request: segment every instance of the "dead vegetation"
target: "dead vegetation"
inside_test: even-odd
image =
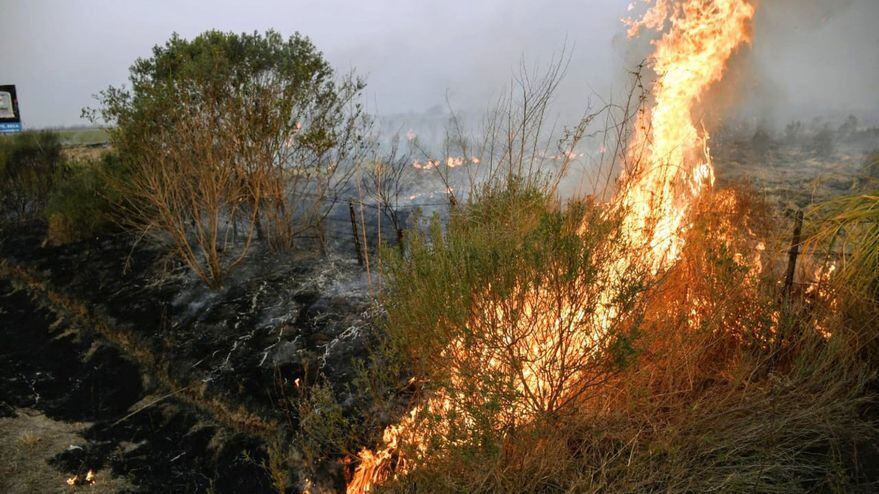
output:
[[[0,455],[3,459],[3,463],[0,467],[0,488],[3,492],[24,494],[36,492],[55,493],[75,492],[79,490],[67,485],[65,481],[67,477],[47,462],[53,457],[84,441],[80,434],[88,425],[81,423],[67,423],[53,420],[33,410],[19,410],[18,417],[0,417]],[[111,493],[123,491],[132,487],[125,479],[112,476],[109,470],[97,472],[96,484],[87,486],[87,492],[100,493]]]

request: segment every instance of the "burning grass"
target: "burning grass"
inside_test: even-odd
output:
[[[362,453],[359,475],[372,483],[352,484],[361,491],[422,492],[742,492],[848,491],[862,485],[857,458],[858,442],[875,434],[873,420],[865,414],[873,371],[861,351],[868,338],[859,315],[850,319],[827,301],[785,298],[776,258],[765,253],[784,241],[764,204],[747,191],[723,190],[704,195],[691,209],[685,249],[677,262],[652,275],[651,267],[632,262],[626,274],[609,277],[607,268],[628,245],[620,237],[622,223],[604,207],[586,203],[560,204],[539,191],[514,182],[503,188],[487,188],[473,203],[457,211],[445,231],[435,224],[428,235],[410,235],[411,254],[405,257],[390,251],[387,319],[391,355],[413,371],[418,390],[402,420],[385,430],[382,450]]]
[[[391,369],[411,369],[414,394],[401,419],[385,428],[378,450],[362,449],[349,473],[348,494],[386,490],[392,492],[753,492],[848,491],[866,484],[858,462],[858,441],[875,435],[874,419],[864,412],[871,401],[872,361],[864,346],[874,339],[875,297],[853,312],[852,293],[830,284],[792,292],[780,270],[789,240],[757,195],[741,189],[715,190],[708,132],[698,129],[696,112],[706,89],[721,80],[731,54],[747,41],[755,7],[748,0],[658,0],[640,20],[629,21],[631,35],[649,28],[664,33],[654,44],[655,83],[634,115],[627,104],[617,138],[622,176],[609,202],[561,202],[555,199],[557,179],[542,180],[510,158],[507,176],[489,183],[454,211],[446,228],[434,219],[427,234],[410,232],[407,255],[389,252],[386,267],[387,353],[368,371],[377,377]],[[501,149],[525,149],[532,137],[511,129]],[[869,256],[857,257],[869,268],[875,249],[866,235]]]

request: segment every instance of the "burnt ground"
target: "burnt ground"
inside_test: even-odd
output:
[[[719,186],[749,183],[781,211],[802,209],[813,203],[839,195],[856,191],[865,176],[870,173],[865,167],[868,157],[879,150],[879,129],[868,129],[854,135],[838,138],[829,142],[816,141],[816,137],[802,137],[795,139],[784,139],[760,131],[740,132],[719,132],[714,135],[712,150]]]
[[[266,457],[265,447],[258,437],[228,430],[204,414],[171,396],[149,407],[163,390],[151,384],[138,365],[117,348],[102,341],[86,329],[77,328],[33,300],[24,290],[15,291],[9,282],[0,281],[0,338],[5,343],[0,349],[0,430],[6,440],[0,442],[2,456],[14,459],[1,467],[0,492],[71,492],[66,480],[78,474],[82,479],[89,470],[97,473],[95,486],[86,486],[89,492],[272,492],[269,475],[262,465]]]
[[[82,439],[64,451],[53,451],[47,461],[57,472],[43,487],[62,485],[64,478],[94,470],[103,478],[124,479],[128,484],[120,492],[272,492],[267,447],[278,440],[288,444],[296,423],[288,402],[295,380],[305,384],[321,375],[333,382],[350,382],[353,370],[350,362],[363,352],[369,336],[367,299],[362,271],[353,259],[302,256],[285,261],[260,253],[218,292],[209,291],[183,269],[155,251],[135,246],[127,236],[112,236],[60,247],[43,246],[40,224],[0,232],[0,299],[0,338],[11,343],[0,349],[0,410],[5,418],[41,416],[56,423],[80,424],[69,431]],[[341,469],[331,470],[325,483],[339,485]],[[13,435],[30,437],[26,419]],[[297,471],[287,472],[288,486],[297,484]],[[13,472],[3,472],[9,483],[23,480]],[[17,441],[4,452],[20,449]],[[3,485],[0,491],[16,489]]]

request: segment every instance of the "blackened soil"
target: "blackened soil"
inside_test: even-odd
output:
[[[364,353],[364,304],[355,294],[359,272],[353,259],[333,264],[322,258],[278,259],[254,251],[250,257],[251,263],[238,269],[220,290],[209,290],[174,260],[126,235],[107,236],[57,247],[44,245],[45,225],[33,224],[0,230],[0,261],[29,271],[46,289],[76,301],[127,342],[126,354],[138,353],[177,386],[189,388],[189,394],[202,403],[222,403],[227,409],[219,419],[264,432],[290,420],[278,392],[279,384],[291,388],[295,379],[308,382],[310,376],[319,372],[335,382],[347,382],[352,371],[351,360]]]
[[[273,492],[268,474],[262,465],[266,459],[265,447],[261,440],[249,435],[230,432],[168,394],[168,390],[145,385],[140,368],[112,346],[102,342],[85,328],[71,327],[49,310],[41,308],[22,291],[15,292],[6,281],[0,281],[0,378],[0,416],[14,417],[23,409],[36,409],[55,421],[91,423],[84,432],[82,442],[56,455],[50,462],[60,471],[71,475],[110,468],[114,476],[127,478],[137,492]]]

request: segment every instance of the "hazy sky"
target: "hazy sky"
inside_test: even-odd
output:
[[[233,1],[95,0],[0,0],[0,31],[4,45],[0,51],[0,84],[16,83],[26,127],[79,124],[80,108],[93,104],[92,95],[109,85],[125,83],[128,69],[136,57],[149,55],[151,46],[163,42],[175,31],[188,38],[210,28],[233,31],[276,29],[285,35],[297,31],[310,37],[339,71],[354,68],[368,80],[367,105],[375,113],[422,111],[444,101],[447,90],[456,106],[473,106],[498,93],[523,57],[530,63],[546,62],[566,44],[572,52],[571,64],[560,96],[566,104],[582,107],[591,93],[605,94],[624,85],[623,73],[637,56],[623,35],[620,20],[631,0],[293,0]],[[763,0],[758,8],[752,52],[739,79],[747,99],[742,106],[766,114],[759,117],[776,120],[802,115],[855,112],[865,119],[879,116],[879,0]]]

